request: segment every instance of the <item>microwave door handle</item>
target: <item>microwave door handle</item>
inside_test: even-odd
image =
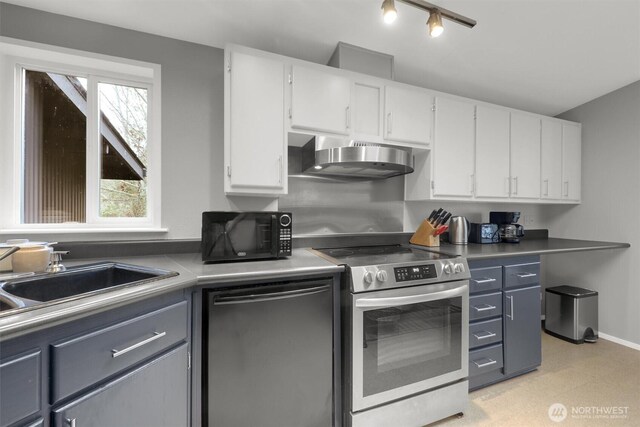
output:
[[[279,247],[278,224],[278,220],[277,215],[273,214],[271,217],[271,256],[277,257],[279,251]]]
[[[466,285],[460,287],[448,290],[422,294],[396,297],[376,298],[362,298],[355,301],[355,306],[359,308],[379,308],[401,306],[447,298],[463,295]]]

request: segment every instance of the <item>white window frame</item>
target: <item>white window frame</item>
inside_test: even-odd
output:
[[[57,232],[62,233],[127,232],[167,232],[161,225],[161,92],[160,65],[96,54],[0,37],[0,112],[0,234]],[[87,106],[89,112],[87,116],[86,181],[86,223],[22,224],[23,188],[23,129],[22,124],[24,107],[23,90],[23,69],[58,73],[86,78],[88,86]],[[147,216],[143,218],[115,218],[99,216],[100,146],[98,83],[107,83],[138,87],[147,89],[148,104],[147,115]]]

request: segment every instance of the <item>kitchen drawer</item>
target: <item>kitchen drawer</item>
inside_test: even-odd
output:
[[[38,350],[8,358],[0,361],[0,426],[5,427],[36,413],[41,410],[41,351]]]
[[[538,284],[540,280],[540,262],[523,264],[504,266],[504,287],[509,288],[533,284]]]
[[[502,341],[502,318],[499,318],[490,320],[471,323],[469,326],[469,347],[470,349],[495,343]]]
[[[470,321],[492,317],[502,314],[502,292],[498,292],[484,295],[472,296],[469,299],[470,310],[469,311],[469,319]]]
[[[470,351],[469,356],[469,376],[471,377],[483,374],[503,368],[503,348],[501,343],[493,346],[477,350]]]
[[[151,312],[100,330],[51,345],[52,384],[51,388],[53,403],[125,369],[186,339],[187,335],[188,319],[187,303],[185,301]]]
[[[495,266],[493,267],[479,268],[470,270],[471,278],[469,282],[469,290],[470,294],[486,291],[494,290],[498,290],[502,288],[502,266]]]

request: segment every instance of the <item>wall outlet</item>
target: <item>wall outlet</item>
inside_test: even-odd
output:
[[[533,225],[535,222],[534,216],[532,215],[524,215],[524,225],[529,226]]]

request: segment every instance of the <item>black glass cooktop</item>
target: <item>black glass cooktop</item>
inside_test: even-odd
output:
[[[396,245],[386,245],[384,246],[372,246],[350,247],[315,249],[317,251],[333,259],[337,264],[345,264],[353,267],[358,266],[420,262],[450,258],[447,256],[412,248],[408,246]]]

